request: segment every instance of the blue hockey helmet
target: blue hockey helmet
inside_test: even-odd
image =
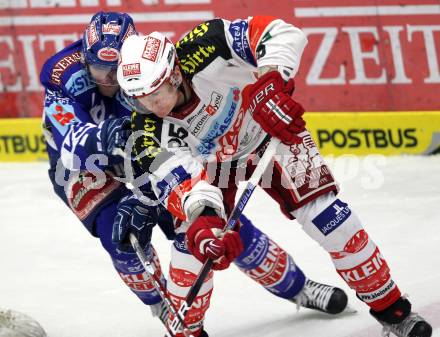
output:
[[[125,39],[131,35],[137,34],[135,28],[132,18],[127,13],[105,12],[97,12],[92,18],[84,33],[82,41],[82,51],[85,64],[91,66],[117,68],[120,50]]]

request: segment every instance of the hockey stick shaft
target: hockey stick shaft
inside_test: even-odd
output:
[[[224,231],[234,228],[251,196],[256,187],[261,179],[263,174],[276,152],[277,147],[280,143],[280,140],[276,138],[272,138],[264,152],[264,153],[257,165],[240,197],[231,214],[224,228]],[[212,259],[207,259],[203,265],[195,281],[189,290],[186,298],[179,308],[178,313],[184,318],[187,312],[191,306],[211,269],[213,264]],[[170,327],[174,333],[179,327],[179,322],[175,317]]]
[[[166,290],[161,281],[155,274],[155,267],[153,266],[141,247],[136,237],[133,233],[130,233],[129,238],[132,246],[135,252],[142,264],[145,270],[152,280],[154,286],[156,290],[160,295],[163,301],[165,302],[170,313],[172,313],[174,317],[178,319],[179,323],[183,326],[184,334],[187,337],[194,337],[191,333],[189,329],[184,321],[184,319],[177,314],[177,310],[167,295]],[[167,330],[167,337],[175,337],[176,333],[171,330],[165,322],[163,322]]]

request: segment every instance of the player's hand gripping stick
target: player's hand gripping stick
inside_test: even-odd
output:
[[[280,140],[277,138],[272,138],[263,154],[247,184],[233,210],[231,215],[222,231],[231,230],[235,226],[241,215],[252,194],[259,182],[263,174],[275,153],[278,145],[280,144]],[[178,311],[178,315],[174,317],[170,327],[171,332],[175,334],[179,330],[181,323],[196,297],[204,281],[211,269],[213,264],[213,259],[207,259],[203,265],[196,279],[188,292],[187,296]]]
[[[183,333],[185,337],[194,337],[188,327],[184,321],[184,316],[180,316],[175,307],[169,298],[163,285],[158,277],[156,276],[154,267],[148,258],[145,254],[138,241],[136,237],[133,233],[130,233],[129,238],[132,246],[143,266],[145,270],[149,275],[152,281],[155,288],[158,292],[163,300],[166,304],[169,311],[179,323],[179,327],[182,326]],[[165,321],[164,324],[167,330],[167,337],[175,337],[178,331],[173,331]]]

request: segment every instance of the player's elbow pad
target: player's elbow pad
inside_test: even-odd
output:
[[[225,218],[225,214],[223,201],[223,197],[220,189],[214,186],[203,180],[201,180],[195,184],[191,191],[187,192],[184,196],[182,204],[188,222],[190,223],[198,217],[203,211],[205,207],[210,207],[215,210],[219,217]]]

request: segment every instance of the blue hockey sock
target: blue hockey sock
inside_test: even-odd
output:
[[[109,254],[116,270],[121,278],[126,284],[138,297],[142,302],[148,305],[156,304],[161,301],[161,297],[155,289],[153,284],[134,251],[129,253],[119,251],[116,244],[111,241],[113,220],[116,214],[116,203],[111,203],[100,212],[95,221],[96,227],[96,232],[103,246]],[[159,260],[151,246],[147,246],[145,250],[147,256],[154,256],[153,260],[157,271],[160,270]],[[160,278],[165,286],[166,280],[160,271]]]
[[[235,264],[246,274],[276,296],[287,299],[291,299],[299,293],[303,287],[305,282],[305,275],[301,270],[294,262],[292,257],[265,234],[255,227],[250,220],[241,214],[240,221],[241,223],[240,234],[244,247],[243,253],[235,260]]]

